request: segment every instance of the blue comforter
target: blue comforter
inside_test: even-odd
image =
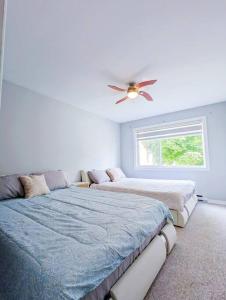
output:
[[[108,192],[72,187],[67,189],[54,191],[47,195],[32,198],[28,200],[24,199],[14,199],[0,202],[0,299],[33,300],[56,299],[81,299],[95,288],[121,264],[124,259],[140,246],[152,231],[166,218],[171,218],[169,210],[164,204],[156,200],[131,194]]]

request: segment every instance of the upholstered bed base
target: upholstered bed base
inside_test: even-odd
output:
[[[110,290],[111,297],[110,300],[123,300],[127,299],[134,300],[143,300],[146,294],[150,287],[165,261],[167,256],[171,251],[176,241],[176,232],[174,227],[171,223],[167,223],[162,229],[159,235],[157,235],[145,249],[142,253],[135,261],[127,270],[123,275]]]
[[[186,203],[183,211],[182,212],[180,211],[170,209],[171,212],[173,216],[174,220],[174,224],[175,226],[184,227],[186,224],[197,203],[198,201],[198,199],[196,195],[193,195]]]

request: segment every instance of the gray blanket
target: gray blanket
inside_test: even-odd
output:
[[[151,233],[167,218],[171,218],[169,210],[162,202],[144,197],[122,193],[106,192],[73,187],[68,189],[54,191],[45,196],[35,197],[29,200],[21,199],[1,201],[0,205],[0,299],[14,300],[51,299],[81,299],[86,295],[97,288],[105,278],[111,274],[123,261],[127,257],[140,246]]]

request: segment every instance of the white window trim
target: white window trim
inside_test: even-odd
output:
[[[207,128],[207,120],[206,116],[200,116],[202,117],[198,117],[186,119],[177,120],[172,122],[168,122],[158,123],[148,126],[139,127],[133,128],[133,132],[134,152],[134,169],[137,170],[154,170],[165,171],[169,170],[170,171],[174,170],[179,171],[209,171],[210,167],[209,158],[208,139]],[[184,122],[196,121],[197,120],[202,120],[203,126],[203,141],[204,159],[205,165],[200,167],[200,166],[194,167],[196,166],[190,166],[192,167],[187,166],[181,167],[183,166],[152,166],[146,165],[148,166],[142,166],[138,165],[138,145],[136,137],[136,131],[142,129],[146,129],[163,125],[169,125],[169,126],[177,123]]]

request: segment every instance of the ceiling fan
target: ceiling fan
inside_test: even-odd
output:
[[[123,98],[117,101],[115,104],[118,104],[128,99],[133,99],[140,95],[144,97],[147,101],[153,101],[153,99],[151,96],[151,95],[144,91],[142,91],[139,89],[145,86],[152,85],[158,80],[147,80],[149,81],[145,81],[138,83],[133,82],[129,83],[129,87],[127,89],[116,87],[118,86],[110,85],[107,86],[117,91],[126,92],[127,92],[127,95]]]

